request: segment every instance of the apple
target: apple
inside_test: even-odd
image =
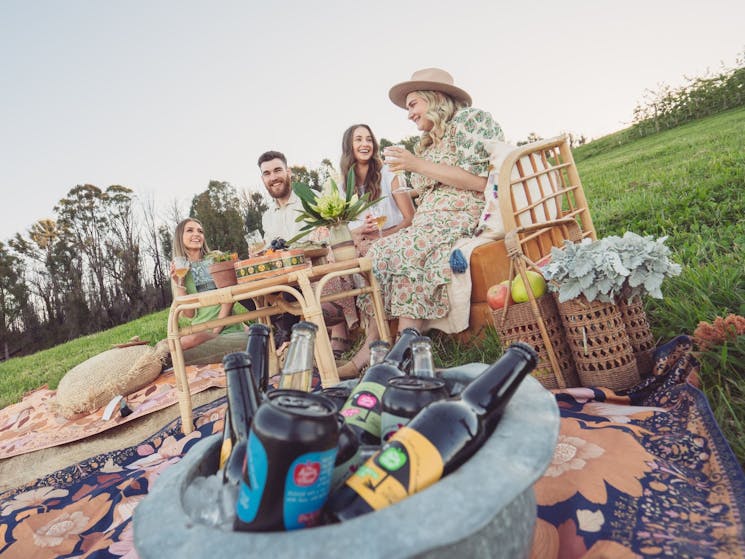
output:
[[[506,280],[498,284],[493,285],[488,289],[486,297],[487,303],[491,309],[496,310],[504,307],[508,300],[511,304],[512,302],[510,291],[510,280]]]
[[[546,290],[546,282],[542,275],[536,272],[527,269],[526,274],[532,291],[535,297],[537,298],[545,294]],[[527,292],[521,276],[518,275],[512,282],[511,287],[511,293],[512,299],[516,302],[526,302],[529,300]]]

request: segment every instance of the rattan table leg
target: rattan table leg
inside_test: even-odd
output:
[[[184,357],[178,333],[168,335],[169,348],[171,353],[172,363],[176,380],[176,386],[182,423],[182,430],[183,434],[190,434],[193,430],[192,401],[187,377],[186,377]]]

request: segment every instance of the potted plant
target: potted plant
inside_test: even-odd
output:
[[[585,239],[579,243],[567,241],[562,249],[552,248],[550,261],[542,269],[543,275],[549,282],[549,289],[558,293],[559,302],[563,302],[583,296],[588,302],[597,301],[614,303],[624,299],[628,302],[646,295],[662,299],[661,284],[665,278],[679,275],[682,267],[670,259],[670,249],[664,244],[667,237],[655,239],[650,236],[643,237],[633,232],[626,232],[623,237],[611,236],[595,241]]]
[[[354,168],[351,168],[347,176],[346,187],[342,193],[332,177],[328,180],[320,193],[303,183],[293,183],[293,190],[300,199],[303,209],[298,216],[295,221],[305,223],[299,234],[288,241],[291,244],[319,227],[327,227],[329,232],[329,242],[336,261],[357,257],[348,223],[353,220],[365,210],[379,201],[379,198],[370,202],[368,192],[358,198],[354,185],[355,179]]]
[[[217,287],[219,288],[236,285],[237,281],[234,264],[237,259],[237,253],[233,252],[231,253],[218,250],[213,250],[205,255],[205,260],[209,260],[213,263],[209,267],[209,271]]]
[[[562,249],[554,248],[551,252],[551,260],[542,269],[550,290],[555,293],[566,336],[569,342],[582,384],[602,384],[612,388],[628,388],[642,375],[650,371],[655,342],[643,309],[641,297],[647,295],[662,299],[661,284],[665,278],[680,275],[681,267],[670,259],[670,249],[664,244],[667,237],[655,238],[627,232],[622,237],[611,236],[595,241],[585,239],[579,243],[567,241]]]

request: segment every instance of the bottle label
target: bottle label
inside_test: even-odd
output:
[[[384,443],[388,441],[393,435],[410,421],[410,417],[399,416],[386,411],[383,411],[381,415],[381,441]]]
[[[268,469],[267,453],[263,445],[256,435],[251,431],[249,435],[244,474],[240,482],[236,507],[236,515],[243,523],[250,523],[255,520],[266,485]],[[248,477],[248,485],[244,479]]]
[[[328,450],[303,454],[293,461],[286,475],[283,508],[285,529],[290,530],[297,529],[316,525],[320,523],[321,510],[328,497],[331,485],[331,478],[337,451],[336,447]]]
[[[379,452],[358,469],[346,482],[373,510],[380,510],[424,489],[442,478],[443,468],[442,458],[436,447],[425,437],[418,432],[408,427],[402,427]]]
[[[352,394],[342,408],[341,413],[347,423],[359,427],[374,436],[379,438],[381,431],[381,399],[386,387],[374,382],[361,382],[354,390]]]

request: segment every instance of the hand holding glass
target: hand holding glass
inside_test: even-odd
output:
[[[387,215],[383,212],[381,208],[376,208],[378,207],[374,206],[370,208],[371,214],[375,222],[378,229],[379,238],[382,238],[382,226],[386,223],[387,219]]]
[[[389,146],[384,149],[384,156],[387,163],[390,157],[391,162],[397,162],[398,160],[396,157],[397,154],[390,149],[395,148],[405,150],[405,146],[398,144]],[[400,169],[393,172],[397,177],[403,177],[405,173],[404,169]]]
[[[173,257],[174,273],[177,278],[177,285],[182,288],[184,285],[183,281],[185,276],[189,270],[189,262],[188,258],[184,257]]]

